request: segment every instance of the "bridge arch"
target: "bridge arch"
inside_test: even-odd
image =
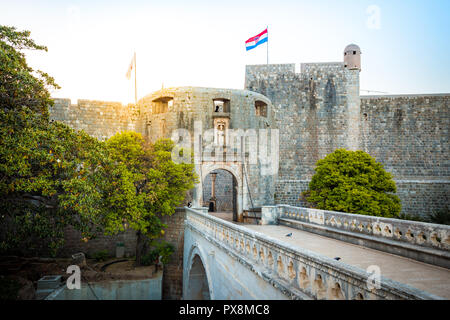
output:
[[[183,294],[185,300],[210,300],[214,299],[213,289],[211,279],[207,262],[205,256],[200,248],[195,244],[190,251],[188,263],[188,275],[186,284],[184,290],[184,296]]]

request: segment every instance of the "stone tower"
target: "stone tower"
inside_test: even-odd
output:
[[[361,52],[360,47],[354,44],[350,44],[345,48],[344,53],[344,66],[350,70],[357,70],[361,71]]]
[[[360,148],[359,140],[360,130],[360,89],[359,85],[360,83],[359,74],[361,70],[361,52],[360,47],[354,44],[349,44],[344,50],[344,67],[349,70],[346,74],[347,98],[348,129],[347,148],[354,151]]]

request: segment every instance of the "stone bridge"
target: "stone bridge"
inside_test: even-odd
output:
[[[281,205],[262,207],[259,225],[238,223],[209,214],[207,210],[185,208],[183,267],[183,299],[337,299],[359,300],[372,299],[450,299],[450,227],[441,225],[393,219],[356,215]]]

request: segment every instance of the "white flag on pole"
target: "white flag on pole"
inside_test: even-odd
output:
[[[129,80],[131,78],[131,74],[133,69],[135,66],[135,55],[133,55],[133,57],[128,68],[128,70],[126,74],[127,79]]]

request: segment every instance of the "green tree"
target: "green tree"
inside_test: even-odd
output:
[[[362,151],[349,151],[342,149],[338,149],[317,162],[314,175],[309,185],[309,190],[303,194],[308,202],[318,209],[330,210],[351,213],[385,217],[398,217],[401,209],[401,205],[398,196],[394,195],[396,191],[396,186],[391,174],[385,171],[382,165],[368,154]]]
[[[117,165],[123,173],[122,179],[117,181],[117,185],[110,190],[109,207],[113,209],[105,220],[106,229],[111,233],[123,231],[126,224],[137,232],[136,264],[140,265],[142,255],[146,248],[146,239],[153,240],[161,237],[164,233],[164,228],[168,226],[162,223],[162,216],[174,214],[176,206],[180,205],[184,199],[187,191],[193,188],[197,180],[193,164],[177,163],[173,162],[171,154],[174,144],[170,139],[161,139],[152,144],[146,143],[140,134],[133,132],[121,132],[108,139],[107,144]]]
[[[30,38],[30,31],[18,31],[13,27],[4,26],[0,25],[0,107],[4,110],[15,110],[25,105],[32,110],[48,117],[48,107],[54,104],[50,96],[49,90],[59,88],[54,79],[44,72],[39,70],[34,70],[27,64],[23,50],[40,50],[47,51],[46,46],[38,45]]]
[[[49,121],[48,109],[53,103],[50,97],[49,89],[58,87],[52,78],[42,71],[35,71],[27,65],[23,50],[48,50],[43,46],[37,45],[30,37],[30,31],[18,31],[13,27],[0,26],[0,213],[0,251],[5,252],[19,248],[35,254],[37,250],[50,248],[53,254],[63,244],[63,228],[70,224],[83,232],[83,236],[89,236],[98,225],[97,220],[104,215],[105,207],[104,191],[107,187],[115,167],[104,144],[82,132],[76,132],[62,123]]]
[[[83,236],[89,237],[94,233],[106,211],[104,192],[109,188],[115,169],[114,162],[109,157],[106,145],[82,132],[77,132],[62,123],[49,121],[25,107],[14,112],[0,110],[0,193],[2,200],[0,204],[1,211],[0,222],[3,229],[0,238],[0,249],[7,250],[20,247],[34,253],[49,246],[54,254],[63,243],[63,229],[69,224],[83,232]]]
[[[174,146],[171,140],[162,140],[147,145],[139,134],[130,132],[115,135],[106,142],[101,142],[81,131],[77,132],[63,124],[49,120],[48,109],[52,104],[48,89],[57,87],[52,78],[41,71],[36,72],[26,64],[25,57],[21,49],[46,50],[44,46],[37,45],[29,37],[29,31],[18,32],[12,27],[0,26],[0,221],[0,252],[9,252],[19,249],[32,254],[50,249],[54,255],[63,244],[65,226],[70,225],[81,231],[83,239],[87,241],[98,233],[115,234],[129,226],[138,232],[138,263],[143,250],[144,238],[156,239],[164,233],[164,225],[161,219],[163,215],[171,215],[184,198],[185,192],[194,186],[196,179],[192,164],[176,164],[171,159],[171,152]]]

